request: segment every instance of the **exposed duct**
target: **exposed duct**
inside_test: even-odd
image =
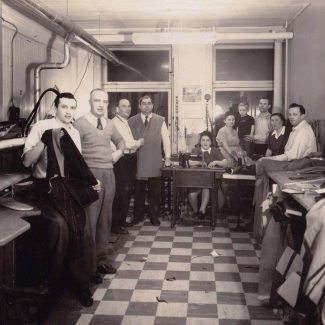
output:
[[[34,82],[35,86],[34,97],[34,101],[36,104],[39,99],[40,93],[40,76],[41,70],[46,69],[62,69],[68,66],[70,62],[71,58],[71,51],[70,53],[71,46],[71,42],[72,42],[74,38],[74,34],[73,33],[69,33],[66,37],[64,45],[64,59],[62,63],[44,63],[40,64],[35,68],[34,73]],[[35,118],[37,122],[38,121],[40,117],[39,116],[39,111],[38,111]]]
[[[53,24],[60,26],[66,33],[71,33],[75,35],[75,37],[85,43],[91,48],[104,58],[111,62],[116,66],[120,65],[141,75],[144,80],[149,81],[141,72],[129,65],[122,61],[113,53],[100,43],[91,35],[78,26],[71,20],[69,16],[64,17],[41,2],[37,0],[8,0],[12,3],[18,5],[22,5],[27,8],[32,12],[37,15],[47,19]]]

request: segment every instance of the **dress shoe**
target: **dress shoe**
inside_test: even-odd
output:
[[[150,221],[153,226],[160,226],[160,220],[159,222],[158,218],[151,218]]]
[[[144,220],[138,219],[134,219],[133,221],[133,225],[136,225],[143,221]]]
[[[102,265],[97,267],[97,271],[104,274],[115,274],[117,270],[117,269],[113,267],[110,264],[109,266],[105,264]]]
[[[76,294],[80,304],[84,307],[91,307],[93,304],[93,297],[89,289],[84,289],[86,290],[81,290],[76,292]]]
[[[125,222],[123,225],[123,227],[132,227],[134,225],[133,221],[129,222]]]
[[[206,214],[201,211],[197,211],[199,212],[196,212],[196,215],[199,220],[203,220],[205,218]]]
[[[91,274],[90,278],[90,282],[96,284],[100,284],[102,283],[102,279],[98,272],[95,272]]]
[[[112,228],[111,231],[111,233],[118,234],[128,234],[130,233],[126,230],[120,227],[115,227],[117,228]]]

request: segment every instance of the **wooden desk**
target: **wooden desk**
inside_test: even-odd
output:
[[[252,175],[232,174],[224,173],[222,176],[222,180],[224,181],[227,186],[237,186],[235,187],[244,186],[253,186],[255,185],[256,177]],[[250,231],[252,230],[248,227],[241,227],[240,225],[241,209],[239,209],[237,216],[237,223],[236,227],[233,231]],[[239,196],[238,200],[240,200],[240,193]]]
[[[37,207],[33,206],[33,210],[27,211],[17,211],[9,209],[10,208],[0,207],[0,275],[2,279],[5,279],[6,284],[10,286],[14,286],[16,281],[15,282],[16,274],[16,248],[15,239],[23,233],[30,229],[30,223],[22,219],[25,217],[32,216],[36,216],[41,214],[40,210]],[[2,284],[2,280],[1,281],[0,288]]]
[[[162,168],[163,177],[173,177],[173,211],[172,215],[171,228],[172,228],[179,222],[178,205],[179,196],[178,189],[181,188],[208,188],[212,190],[212,213],[211,220],[210,224],[213,230],[215,228],[215,224],[217,204],[217,190],[220,184],[221,180],[221,176],[225,170],[223,169],[212,169],[206,168],[206,169],[198,167],[194,168],[170,167]]]
[[[298,182],[306,182],[310,183],[314,181],[312,179],[302,180],[292,180],[288,178],[291,177],[297,177],[297,173],[293,171],[286,171],[284,172],[269,172],[267,173],[269,177],[283,189],[285,187],[290,184],[294,184]],[[318,194],[290,194],[294,199],[304,207],[307,211],[310,210],[315,203],[315,197],[319,196],[318,195]],[[318,174],[317,176],[315,173],[315,181],[323,179],[323,181],[325,181],[324,176]],[[313,177],[313,175],[308,175],[308,179],[309,178]]]

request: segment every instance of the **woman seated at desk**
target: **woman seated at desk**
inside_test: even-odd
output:
[[[283,154],[284,153],[284,149],[289,137],[292,127],[288,126],[284,126],[285,122],[285,120],[284,116],[280,113],[273,113],[270,118],[272,130],[274,131],[269,133],[268,142],[268,147],[266,152],[265,157],[269,157]]]
[[[215,166],[220,167],[227,167],[227,161],[224,157],[220,152],[218,148],[211,147],[212,139],[212,134],[208,131],[203,131],[200,136],[200,148],[195,148],[191,151],[196,154],[202,154],[202,158],[203,164],[210,168]],[[197,215],[198,219],[204,219],[206,212],[206,208],[209,201],[210,194],[210,190],[206,189],[190,188],[188,196],[190,204]],[[202,192],[202,196],[200,208],[198,212],[198,207],[197,198],[200,192]]]
[[[239,144],[239,140],[238,133],[233,127],[235,123],[235,115],[229,111],[224,114],[224,118],[225,126],[220,129],[217,135],[216,139],[222,155],[226,158],[228,167],[236,167],[238,163],[238,156],[242,155],[246,157],[246,153]]]

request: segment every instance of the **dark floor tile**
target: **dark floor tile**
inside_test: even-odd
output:
[[[102,300],[105,301],[130,301],[131,298],[134,291],[135,290],[117,289],[108,289],[105,294]]]
[[[236,256],[237,257],[257,257],[255,250],[236,250],[234,251]]]
[[[133,241],[132,247],[143,247],[150,248],[152,246],[152,242],[140,241],[135,241],[134,243]]]
[[[173,242],[172,248],[189,248],[191,249],[192,247],[192,243],[182,242]]]
[[[166,280],[170,278],[175,277],[176,281],[179,280],[189,280],[190,276],[190,271],[166,271],[165,280]]]
[[[217,302],[218,304],[237,305],[246,305],[246,301],[244,293],[240,293],[224,292],[217,292]]]
[[[213,271],[214,273],[214,264],[210,263],[212,264],[204,263],[191,263],[191,269],[189,270],[194,271],[200,271],[204,272],[205,271],[209,272]]]
[[[129,254],[124,258],[124,262],[130,261],[131,263],[131,261],[134,262],[142,262],[142,258],[145,256],[142,254]]]
[[[242,282],[243,289],[245,293],[257,293],[258,291],[258,283],[244,282]]]
[[[235,264],[237,263],[236,258],[235,256],[219,256],[215,258],[213,259],[215,260],[213,260],[215,264]]]
[[[235,243],[242,243],[246,244],[246,243],[250,244],[252,243],[250,238],[232,238],[232,242]]]
[[[124,279],[138,279],[140,275],[141,271],[142,270],[119,270],[115,276],[115,279],[123,278]]]
[[[213,243],[213,249],[229,249],[233,250],[233,245],[230,243]]]
[[[191,256],[175,255],[171,255],[169,259],[169,262],[173,262],[186,263],[190,263],[191,261]]]
[[[119,254],[128,254],[130,248],[128,247],[124,247],[119,250]]]
[[[138,234],[138,236],[156,236],[157,232],[158,231],[150,231],[144,230],[140,230]]]
[[[214,281],[190,281],[189,286],[189,291],[206,291],[210,292],[212,291],[216,291],[216,286]]]
[[[151,248],[149,254],[154,255],[170,255],[171,251],[171,248]]]
[[[228,232],[212,232],[212,237],[217,238],[228,238],[230,237],[230,233]]]
[[[251,321],[249,320],[244,320],[228,319],[220,319],[219,321],[219,325],[251,325]]]
[[[158,303],[159,302],[130,302],[126,311],[126,315],[134,315],[151,316],[155,316],[156,314]],[[106,323],[109,324],[111,323]]]
[[[187,303],[188,301],[188,291],[184,291],[168,290],[162,290],[160,295],[160,299],[166,300],[168,303],[172,302],[179,303]]]
[[[191,231],[177,231],[176,229],[175,236],[176,237],[193,237],[193,232]]]
[[[136,238],[136,236],[129,235],[128,238],[127,236],[128,241],[134,241]],[[133,227],[132,230],[135,230]]]
[[[174,238],[175,237],[169,236],[158,236],[155,238],[155,242],[173,242]]]
[[[235,282],[239,282],[241,281],[239,273],[231,272],[217,272],[216,271],[215,276],[216,281],[220,281]]]
[[[249,316],[250,314],[250,319],[259,320],[280,320],[281,318],[279,314],[274,314],[273,309],[274,308],[265,308],[261,306],[248,306]]]
[[[192,256],[211,256],[210,254],[212,250],[210,249],[192,249]]]
[[[212,243],[212,239],[209,235],[209,237],[195,237],[193,238],[193,242],[206,243]]]
[[[156,317],[155,320],[154,325],[186,325],[186,318],[182,317],[164,317],[158,316],[160,317]]]
[[[139,279],[136,286],[136,290],[162,290],[163,280],[145,279]]]
[[[187,315],[188,317],[201,318],[217,318],[218,316],[217,304],[194,304],[190,303],[189,305],[188,303],[188,310]]]
[[[168,263],[163,263],[151,262],[149,263],[145,263],[145,266],[144,264],[143,270],[166,270],[167,268]]]
[[[119,325],[122,323],[123,319],[124,316],[116,315],[94,315],[89,323],[89,325],[108,325],[106,324],[113,325]]]
[[[238,268],[240,273],[259,273],[259,266],[257,265],[252,265],[238,264]]]

